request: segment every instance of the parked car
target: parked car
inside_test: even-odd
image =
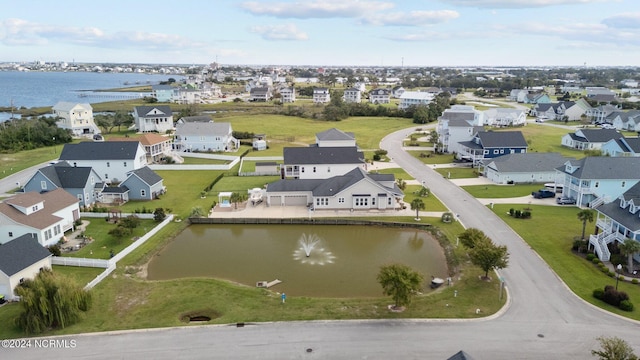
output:
[[[599,126],[603,129],[615,129],[615,128],[612,124],[606,123],[604,123]]]
[[[539,117],[535,119],[535,122],[540,123],[542,123],[546,121],[547,119],[545,118]]]
[[[540,189],[539,191],[535,191],[530,194],[535,198],[541,199],[542,198],[551,198],[555,197],[555,192],[545,189]]]
[[[576,200],[568,197],[557,197],[556,199],[556,203],[562,205],[571,205],[576,204]]]

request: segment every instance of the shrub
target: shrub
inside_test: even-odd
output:
[[[529,219],[527,218],[531,218],[531,212],[527,210],[526,210],[522,212],[522,218]]]
[[[590,260],[593,262],[591,263],[596,264],[601,264],[601,262],[598,258],[594,258]],[[588,255],[592,255],[594,254],[590,254]]]
[[[381,156],[377,154],[374,154],[373,156],[373,160],[375,161],[379,161],[381,160]]]
[[[522,213],[521,210],[515,210],[515,216],[516,218],[520,218]]]
[[[510,216],[512,216],[513,218],[515,211],[515,209],[514,208],[510,208],[509,211]]]
[[[591,253],[586,255],[586,260],[591,261],[594,263],[598,263],[599,261],[600,260],[596,261],[592,261],[595,259],[596,259],[596,258],[595,254]]]
[[[53,256],[60,256],[61,254],[61,250],[60,245],[56,244],[48,247],[47,248]]]
[[[635,278],[631,280],[632,285],[633,284],[637,284],[639,283],[638,279]]]
[[[622,301],[629,300],[628,294],[622,291],[618,291],[612,285],[608,285],[604,287],[604,292],[602,300],[611,305],[618,307]]]
[[[453,214],[450,212],[446,212],[442,214],[441,221],[444,223],[451,223],[453,219]]]
[[[602,300],[604,296],[604,290],[599,288],[593,290],[593,297],[597,299]]]
[[[621,310],[629,312],[633,311],[634,307],[633,303],[632,303],[628,300],[624,300],[620,302],[619,307]]]

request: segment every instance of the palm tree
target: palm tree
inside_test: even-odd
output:
[[[580,211],[577,215],[578,220],[582,221],[583,225],[582,230],[582,234],[581,238],[584,242],[585,238],[585,234],[587,221],[589,222],[593,222],[594,218],[594,214],[592,210],[590,209],[585,209]]]
[[[238,203],[244,201],[245,199],[245,197],[241,194],[237,192],[233,192],[230,197],[230,200],[233,204],[234,202],[234,208],[237,209]]]
[[[633,270],[633,255],[640,252],[640,242],[629,238],[626,238],[623,243],[618,244],[619,249],[622,254],[628,256],[628,264],[627,271],[631,273]]]
[[[416,210],[416,216],[415,220],[418,221],[420,220],[419,215],[419,211],[425,209],[425,205],[421,198],[415,198],[411,203],[411,208],[412,210]]]

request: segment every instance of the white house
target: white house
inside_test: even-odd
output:
[[[611,122],[614,127],[619,130],[623,130],[640,132],[640,110],[632,110],[624,112],[622,111],[616,112]]]
[[[174,147],[176,151],[198,152],[233,151],[239,147],[239,141],[232,136],[233,131],[230,123],[222,122],[218,123],[212,122],[188,122],[177,124],[174,142]]]
[[[75,144],[65,144],[60,156],[60,160],[67,161],[71,166],[92,167],[102,178],[106,183],[116,182],[120,182],[126,179],[128,172],[141,168],[147,165],[147,156],[144,148],[139,141],[108,141],[104,142],[82,142]]]
[[[412,106],[427,105],[434,99],[435,95],[429,92],[411,91],[404,91],[400,97],[399,109],[405,110]]]
[[[344,90],[343,100],[347,103],[360,103],[361,101],[361,93],[359,89],[353,88],[348,88]]]
[[[287,147],[283,149],[283,156],[284,158],[281,175],[283,179],[325,179],[339,175],[343,175],[355,168],[361,168],[366,171],[367,166],[364,160],[364,154],[355,147],[321,147],[314,146],[310,147]]]
[[[147,158],[147,162],[148,164],[160,162],[164,157],[174,155],[176,154],[172,154],[173,141],[172,137],[153,133],[147,133],[138,136],[110,138],[110,141],[133,141],[131,142],[139,141],[142,145],[145,151]]]
[[[59,118],[57,126],[63,129],[67,129],[71,130],[74,136],[90,135],[100,133],[98,126],[94,123],[93,110],[90,104],[85,103],[59,102],[52,107],[53,115]]]
[[[295,88],[293,87],[287,87],[280,89],[280,91],[281,99],[282,103],[292,103],[296,101],[296,97]]]
[[[356,143],[355,136],[352,132],[344,132],[335,128],[332,128],[325,131],[316,134],[316,146],[321,147],[356,147]]]
[[[529,93],[529,90],[523,89],[512,89],[509,96],[509,100],[514,101],[521,103],[525,102],[526,98]]]
[[[135,106],[133,114],[135,122],[136,131],[141,132],[152,132],[165,133],[168,131],[173,130],[174,124],[173,114],[171,108],[166,105],[159,105],[155,106]]]
[[[330,96],[329,89],[327,88],[314,88],[313,93],[313,101],[315,104],[324,103],[329,103],[330,101]]]
[[[376,88],[378,89],[374,89],[369,92],[369,102],[373,104],[386,104],[390,103],[390,93],[391,93],[390,89],[384,88]]]
[[[338,210],[342,209],[361,210],[377,210],[396,209],[401,207],[401,201],[405,194],[396,186],[394,174],[367,174],[362,168],[352,168],[349,172],[323,179],[311,179],[281,180],[267,185],[266,196],[268,206],[308,206],[317,210]]]
[[[506,126],[522,126],[526,125],[526,111],[512,108],[492,108],[484,111],[484,123],[485,125],[501,127]]]
[[[25,234],[6,243],[0,247],[0,296],[9,301],[16,298],[14,292],[15,288],[25,280],[34,278],[43,269],[51,269],[52,265],[51,261],[52,253],[41,245],[31,234]]]
[[[21,193],[4,200],[0,205],[0,231],[3,235],[0,239],[2,243],[12,240],[26,234],[31,234],[43,246],[49,246],[58,243],[66,231],[74,229],[74,221],[80,219],[78,199],[61,188],[51,191],[42,193],[36,192]]]
[[[459,144],[463,142],[471,141],[476,133],[483,130],[483,126],[477,126],[473,125],[473,120],[468,118],[453,119],[443,118],[439,118],[436,130],[439,137],[439,141],[438,150],[445,153],[459,153],[464,148]]]
[[[556,168],[571,160],[575,159],[565,157],[558,153],[515,153],[485,160],[483,167],[483,174],[487,179],[499,184],[528,183],[532,183],[561,182],[562,178],[558,178]]]
[[[571,148],[581,150],[599,150],[604,144],[610,140],[620,138],[621,134],[615,129],[579,129],[574,133],[570,133],[563,136],[561,140],[561,145]]]

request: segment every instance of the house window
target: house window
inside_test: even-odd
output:
[[[488,155],[489,154],[489,150],[484,150],[483,153],[484,155]]]
[[[327,206],[329,201],[328,202],[328,198],[316,198],[316,205],[319,206]]]
[[[13,237],[13,232],[8,232],[8,236],[11,237]]]
[[[626,185],[626,181],[622,181],[621,186],[622,187],[624,188]]]
[[[500,149],[500,154],[504,154],[504,149]]]
[[[110,167],[110,162],[108,162],[106,163],[107,167]]]
[[[305,172],[305,168],[303,167],[301,167],[301,172],[304,173]]]
[[[41,188],[42,190],[46,190],[47,189],[47,185],[46,181],[41,181]]]
[[[92,176],[91,175],[90,181],[91,185],[94,185],[95,182],[95,178]]]
[[[493,152],[494,154],[498,154],[499,152],[499,150],[498,149],[494,149]]]
[[[83,198],[82,194],[77,194],[77,196],[78,200],[82,201],[83,199]]]
[[[391,205],[392,203],[392,202],[391,198],[388,198],[388,205]]]
[[[141,189],[140,192],[141,197],[145,197],[146,196],[146,192],[145,189]]]
[[[32,211],[37,211],[38,210],[38,206],[36,205],[32,207]]]
[[[314,165],[313,169],[313,173],[317,172],[316,171],[316,167]]]
[[[371,200],[371,205],[374,206],[376,205],[376,201],[375,197],[372,197]]]
[[[599,182],[596,181],[594,187],[597,188],[599,187]]]
[[[105,179],[109,179],[108,173],[107,175],[105,172]]]
[[[84,195],[86,200],[88,201],[89,199],[89,193],[85,193],[85,195]]]
[[[127,162],[123,162],[123,166],[126,167],[127,167]]]
[[[328,168],[327,166],[327,172],[330,172],[331,171],[329,166]]]
[[[338,198],[338,203],[341,204],[345,202],[345,198],[341,197],[342,198]]]

